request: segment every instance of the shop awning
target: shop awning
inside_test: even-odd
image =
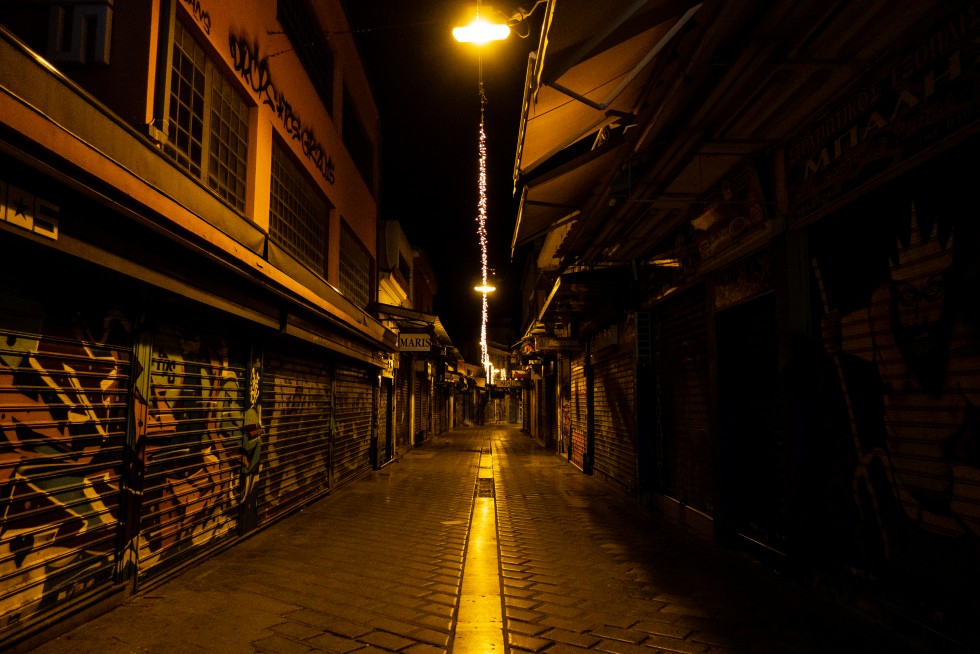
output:
[[[434,334],[442,345],[455,349],[449,336],[438,316],[408,308],[381,303],[375,303],[371,306],[377,313],[380,319],[386,319],[394,322],[403,330],[415,328],[431,328]]]
[[[575,220],[580,209],[593,196],[599,194],[619,168],[618,161],[628,153],[621,140],[617,143],[608,143],[577,158],[541,177],[532,181],[523,189],[511,246],[512,256],[516,247],[527,243]]]
[[[550,0],[547,6],[542,44],[529,65],[514,172],[515,181],[567,147],[597,133],[602,127],[619,122],[629,122],[645,94],[650,69],[657,57],[700,8],[700,4],[646,0]]]

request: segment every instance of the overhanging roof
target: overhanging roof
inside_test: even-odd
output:
[[[646,73],[655,59],[700,8],[700,4],[646,0],[548,0],[541,44],[532,57],[528,70],[514,172],[515,181],[567,147],[594,134],[603,127],[621,121],[629,121],[641,102],[648,82]]]
[[[532,181],[523,189],[511,246],[512,257],[516,247],[534,240],[575,217],[582,206],[593,196],[600,192],[618,170],[618,162],[627,152],[624,142],[619,141],[591,151]]]
[[[382,318],[390,319],[399,324],[399,328],[422,328],[431,326],[435,334],[444,344],[452,346],[452,342],[438,316],[407,308],[380,303],[376,303],[372,306]]]
[[[630,287],[630,269],[624,266],[591,269],[564,273],[557,278],[537,317],[537,322],[552,323],[578,319],[582,332],[588,332],[621,309],[621,303],[627,297]]]

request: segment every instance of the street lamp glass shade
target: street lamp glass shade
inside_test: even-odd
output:
[[[478,17],[468,25],[454,28],[453,35],[457,41],[465,43],[472,43],[480,45],[493,41],[506,39],[510,32],[509,26],[502,24],[495,24]]]

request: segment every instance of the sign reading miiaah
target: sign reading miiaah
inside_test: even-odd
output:
[[[431,335],[424,333],[401,333],[398,337],[398,342],[399,350],[403,352],[429,352],[431,349]]]

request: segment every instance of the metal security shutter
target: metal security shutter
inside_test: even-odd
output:
[[[403,451],[409,447],[411,442],[409,375],[405,367],[398,371],[396,379],[396,388],[395,409],[396,421],[395,430],[396,446],[398,451]]]
[[[248,389],[244,348],[233,346],[220,337],[202,335],[191,329],[162,328],[153,335],[148,416],[145,432],[144,476],[138,552],[139,575],[141,579],[160,574],[236,536],[242,456],[241,451],[245,408]]]
[[[394,449],[393,400],[392,377],[383,377],[381,383],[379,400],[378,423],[378,442],[377,465],[380,466],[392,460]]]
[[[438,422],[439,426],[439,433],[443,433],[449,430],[449,393],[447,387],[442,386],[437,390],[438,410],[438,414],[439,418]]]
[[[570,400],[571,416],[571,449],[569,455],[569,460],[580,469],[584,469],[587,440],[587,424],[588,420],[587,389],[585,366],[585,357],[584,352],[571,360],[571,396]]]
[[[623,353],[614,353],[609,357],[597,360],[594,367],[595,472],[617,483],[629,494],[634,494],[637,488],[636,471],[635,424],[635,359],[631,350]]]
[[[374,414],[374,387],[371,381],[376,381],[376,377],[363,370],[338,368],[335,374],[334,397],[334,409],[335,427],[333,451],[334,465],[334,479],[337,484],[342,484],[372,467],[370,455],[372,421]]]
[[[330,414],[330,377],[326,367],[315,364],[313,358],[297,359],[267,354],[262,381],[262,415],[264,438],[260,472],[258,510],[260,523],[266,523],[306,502],[329,488]]]
[[[659,490],[679,501],[709,514],[713,513],[712,450],[708,408],[708,363],[704,289],[697,287],[670,301],[665,302],[658,307],[656,328],[659,332],[659,374],[656,384],[657,402],[661,409],[656,458]]]
[[[430,425],[429,421],[430,415],[429,384],[425,375],[417,372],[415,379],[415,419],[414,423],[415,438],[417,443],[423,441],[427,436],[430,430]]]
[[[0,642],[8,633],[109,587],[117,561],[117,540],[132,353],[128,321],[115,311],[65,308],[64,300],[55,300],[43,308],[30,298],[11,295],[6,287],[0,294],[0,524]]]

